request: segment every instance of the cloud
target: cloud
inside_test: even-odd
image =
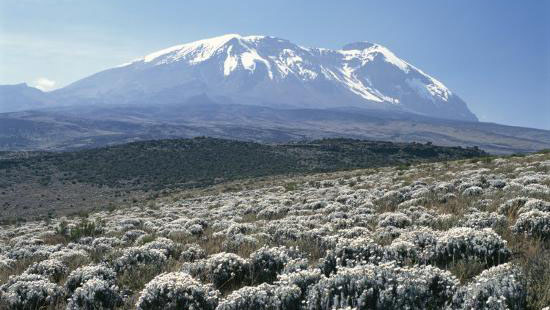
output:
[[[53,89],[56,84],[56,82],[52,80],[46,79],[48,78],[41,78],[37,79],[34,86],[39,89],[43,91],[48,91]]]

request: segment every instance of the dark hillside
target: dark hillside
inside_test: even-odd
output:
[[[128,200],[130,196],[137,200],[160,191],[202,187],[234,180],[278,175],[312,173],[396,165],[407,165],[420,162],[458,159],[485,156],[485,152],[475,148],[443,147],[428,144],[379,142],[348,139],[327,139],[291,144],[270,145],[248,142],[210,138],[194,138],[137,142],[109,147],[61,153],[0,153],[0,205],[3,217],[29,213],[34,214],[44,209],[52,212],[84,209]]]

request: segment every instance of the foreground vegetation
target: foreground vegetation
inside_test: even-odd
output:
[[[542,309],[550,304],[550,153],[540,153],[526,156],[474,159],[309,175],[289,178],[282,184],[195,197],[175,193],[149,204],[92,213],[81,217],[63,217],[4,226],[0,233],[0,303],[6,309],[96,309],[100,308],[131,309],[317,309]]]
[[[75,152],[57,153],[32,152],[28,153],[0,153],[0,221],[20,221],[31,218],[87,212],[92,209],[110,209],[120,205],[156,198],[160,193],[182,189],[201,188],[230,181],[278,175],[324,172],[394,165],[405,166],[419,162],[449,160],[485,156],[484,152],[473,148],[441,147],[428,144],[376,142],[345,139],[328,139],[296,144],[272,145],[208,138],[196,138],[139,142],[116,146]]]

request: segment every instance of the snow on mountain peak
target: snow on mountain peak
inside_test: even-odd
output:
[[[221,36],[210,38],[170,47],[150,54],[138,60],[147,63],[158,61],[156,64],[164,64],[185,59],[192,64],[201,62],[208,59],[220,51],[220,49],[232,40],[236,40],[238,43],[259,41],[265,38],[265,36],[254,35],[252,36],[242,36],[238,34],[227,34]]]
[[[236,102],[265,102],[274,101],[301,106],[315,106],[364,105],[397,108],[412,112],[430,115],[434,113],[449,118],[476,119],[464,103],[439,81],[398,57],[386,47],[372,42],[358,42],[347,44],[340,50],[302,47],[287,40],[269,36],[229,34],[179,45],[152,53],[129,64],[113,68],[118,71],[130,67],[134,69],[122,74],[123,78],[112,78],[116,85],[102,84],[100,93],[108,93],[115,87],[127,87],[135,93],[143,93],[176,89],[184,97],[203,93],[232,99]]]

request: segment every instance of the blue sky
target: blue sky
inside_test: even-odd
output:
[[[550,129],[550,1],[504,1],[500,0],[366,1],[223,1],[165,0],[161,1],[99,0],[0,0],[0,84],[12,84],[22,82],[48,89],[61,87],[88,75],[169,46],[228,33],[271,35],[287,39],[304,46],[338,48],[349,42],[368,41],[379,43],[386,46],[399,56],[435,77],[464,99],[481,120],[506,124]]]

